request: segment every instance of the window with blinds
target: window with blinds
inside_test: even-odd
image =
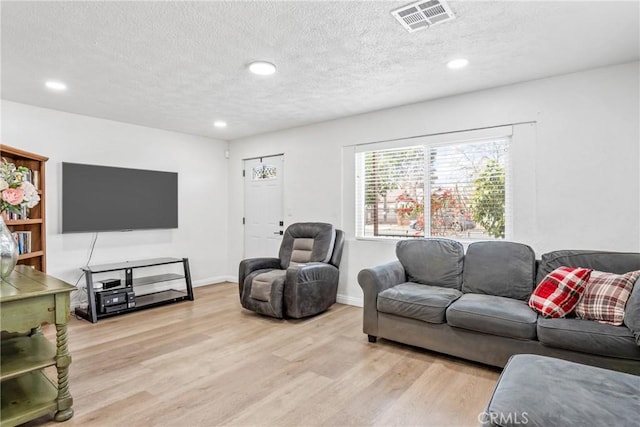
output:
[[[412,237],[435,236],[466,239],[504,239],[509,210],[507,193],[508,179],[508,154],[509,138],[424,145],[356,152],[356,228],[358,237]]]

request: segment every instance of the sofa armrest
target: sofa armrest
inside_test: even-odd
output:
[[[377,297],[379,293],[394,286],[406,282],[406,273],[400,261],[394,261],[386,264],[361,270],[358,275],[358,282],[363,291],[364,297],[363,306],[363,332],[371,336],[377,337],[378,330]]]
[[[284,291],[284,298],[286,314],[290,317],[297,318],[306,317],[323,311],[336,302],[337,289],[339,277],[339,270],[334,265],[319,262],[295,266],[287,269]]]
[[[280,269],[280,258],[268,258],[255,258],[245,259],[240,262],[239,267],[238,279],[239,293],[241,297],[244,283],[246,277],[254,271],[262,269]]]
[[[627,301],[624,314],[624,323],[632,332],[635,338],[636,343],[640,348],[640,278],[638,278],[635,283],[630,296]]]

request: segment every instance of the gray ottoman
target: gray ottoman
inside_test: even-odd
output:
[[[512,356],[503,370],[486,410],[481,416],[482,426],[506,427],[511,426],[526,427],[600,426],[638,426],[640,421],[640,376],[604,369],[548,357],[527,354]]]

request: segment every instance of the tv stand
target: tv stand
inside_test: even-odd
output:
[[[149,259],[108,264],[89,266],[82,268],[85,276],[88,302],[87,308],[75,308],[75,314],[95,324],[99,319],[186,300],[193,301],[194,298],[188,260],[187,258],[155,258]],[[105,273],[117,274],[122,277],[120,286],[110,289],[97,289],[94,275],[101,275]],[[158,284],[171,281],[184,281],[184,289],[168,289],[144,293],[140,292],[136,293],[135,289],[147,285]],[[139,269],[146,268],[174,267],[178,264],[183,265],[179,274],[175,272],[138,276]],[[118,303],[111,303],[107,306],[100,307],[99,300],[111,294],[118,299]],[[120,300],[124,300],[121,304]]]

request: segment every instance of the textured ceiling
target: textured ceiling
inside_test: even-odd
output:
[[[458,19],[409,35],[388,12],[409,2],[388,1],[134,2],[1,2],[2,79],[1,86],[3,99],[75,113],[228,140],[376,110],[506,84],[640,59],[640,3],[636,1],[503,2],[449,1]],[[253,76],[245,66],[256,58],[271,61],[278,65],[278,72],[272,77]],[[42,86],[46,79],[58,79],[66,82],[70,90],[56,95]],[[467,69],[452,71],[444,67],[448,60],[462,55],[471,61]],[[228,121],[227,129],[216,129],[211,125],[216,118]]]

